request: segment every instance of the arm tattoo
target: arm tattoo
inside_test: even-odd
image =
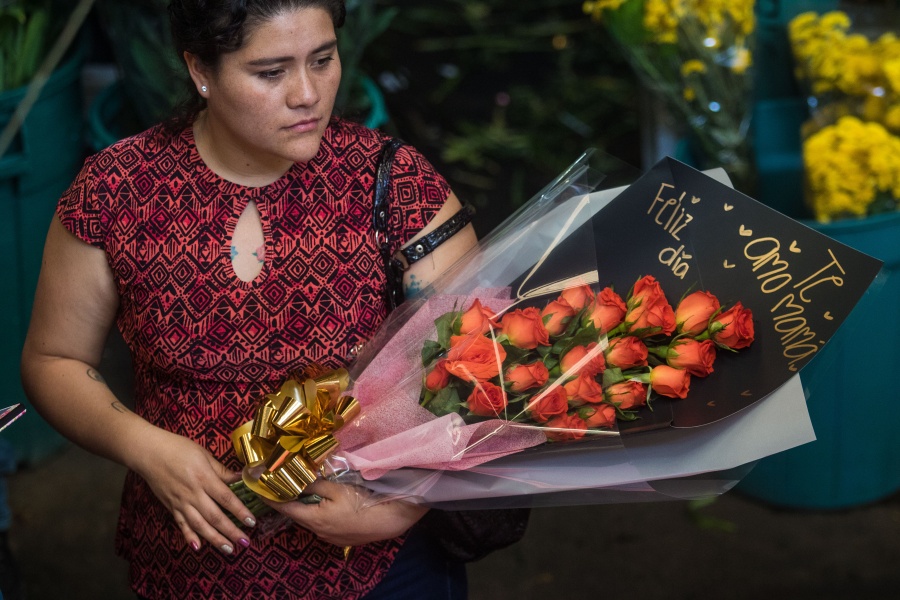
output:
[[[106,384],[105,380],[100,373],[96,370],[92,368],[88,368],[87,375],[92,379],[96,381],[101,383]]]
[[[407,298],[411,298],[418,294],[422,289],[421,281],[418,280],[415,275],[410,275],[409,282],[405,287],[404,293]]]

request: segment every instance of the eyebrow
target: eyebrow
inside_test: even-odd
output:
[[[245,64],[249,66],[267,66],[280,63],[289,62],[295,60],[295,56],[282,56],[278,57],[266,57],[249,61]],[[327,51],[334,50],[337,46],[337,39],[325,43],[314,49],[310,54],[316,54]]]

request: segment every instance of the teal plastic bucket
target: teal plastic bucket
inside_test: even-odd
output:
[[[895,441],[900,427],[900,393],[892,376],[900,371],[900,361],[895,342],[900,336],[900,213],[822,224],[808,220],[802,222],[836,240],[885,262],[881,274],[824,349],[799,374],[808,394],[808,408],[817,438],[815,442],[763,459],[735,489],[744,494],[783,507],[821,509],[840,509],[877,501],[900,491],[900,445]],[[760,185],[758,200],[792,217],[804,216],[800,127],[806,117],[805,102],[800,98],[788,98],[759,103],[754,114],[757,163]]]
[[[900,335],[900,214],[873,217],[852,223],[842,222],[826,225],[810,225],[837,240],[884,261],[882,273],[824,349],[801,372],[801,378],[808,393],[807,403],[817,441],[762,459],[737,488],[740,492],[776,505],[796,508],[839,509],[875,502],[900,491],[900,445],[896,442],[900,427],[900,407],[896,382],[892,376],[900,371],[896,342]]]
[[[4,292],[0,297],[0,407],[23,402],[28,412],[1,434],[14,446],[18,462],[30,463],[43,458],[61,447],[65,441],[36,412],[27,401],[21,386],[19,372],[20,356],[30,317],[46,234],[58,199],[77,173],[84,159],[82,101],[80,78],[84,49],[80,44],[70,57],[50,77],[10,147],[0,161],[0,271],[4,279]],[[5,127],[27,90],[22,87],[0,94],[0,128]]]

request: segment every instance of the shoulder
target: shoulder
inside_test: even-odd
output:
[[[131,169],[139,163],[153,163],[165,156],[177,155],[189,149],[189,138],[186,130],[174,130],[165,124],[160,124],[134,135],[124,138],[101,150],[89,159],[89,163],[105,168],[119,164]]]

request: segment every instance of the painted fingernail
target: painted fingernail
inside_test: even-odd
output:
[[[245,524],[251,527],[255,526],[256,525],[256,521],[253,517],[249,517],[244,520]]]
[[[244,548],[245,546],[245,548],[250,546],[250,542],[249,540],[244,538],[240,538],[238,541]]]
[[[190,545],[191,547],[195,552],[200,550],[200,546],[198,542],[194,541],[192,541]]]
[[[232,546],[228,545],[229,544],[225,544],[220,547],[221,551],[226,554],[232,554],[233,550]]]

